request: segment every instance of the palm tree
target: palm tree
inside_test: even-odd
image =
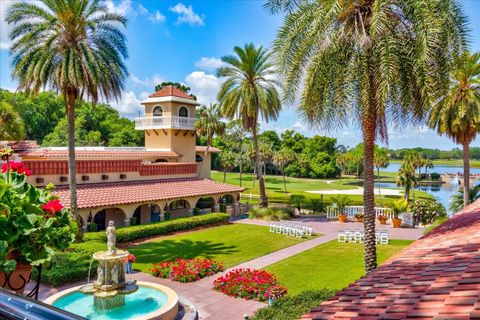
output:
[[[251,43],[246,45],[242,48],[238,47],[233,48],[236,55],[223,56],[222,61],[227,65],[217,70],[218,76],[225,78],[217,97],[221,107],[222,112],[228,119],[241,118],[244,129],[252,131],[252,135],[255,152],[255,161],[256,173],[259,179],[260,203],[261,207],[268,207],[268,199],[265,190],[265,184],[262,172],[260,157],[258,137],[258,120],[261,118],[266,121],[277,119],[281,106],[277,88],[278,84],[274,77],[275,72],[271,59],[271,53],[262,47],[256,47]]]
[[[120,14],[108,12],[106,6],[98,0],[41,0],[41,4],[30,2],[22,2],[11,5],[7,13],[6,21],[15,27],[9,35],[13,42],[11,49],[13,57],[13,77],[19,81],[19,89],[24,90],[33,95],[38,94],[41,89],[47,87],[59,91],[63,97],[66,110],[68,125],[70,211],[81,225],[81,220],[77,213],[75,150],[75,139],[74,116],[75,102],[85,97],[90,98],[94,104],[101,98],[107,100],[120,97],[128,72],[123,60],[127,57],[127,49],[124,35],[118,26],[126,26],[126,18]]]
[[[449,207],[450,211],[454,213],[460,211],[464,206],[464,190],[465,189],[461,188],[453,195],[452,194],[450,205]],[[477,185],[469,190],[469,195],[468,193],[469,200],[469,204],[472,203],[477,200],[480,199],[480,185]]]
[[[266,0],[266,7],[273,12],[286,11],[284,23],[278,33],[274,46],[279,66],[284,76],[285,98],[287,102],[295,102],[301,90],[299,111],[311,125],[326,129],[352,122],[355,116],[362,130],[364,146],[365,268],[368,273],[377,266],[375,238],[374,193],[374,144],[377,139],[387,143],[387,123],[395,122],[404,125],[411,120],[415,122],[424,118],[430,105],[431,95],[439,91],[446,83],[445,72],[448,68],[452,54],[462,49],[465,44],[465,19],[456,0],[425,0],[411,1],[389,0],[379,1],[363,0],[330,1]]]
[[[25,136],[25,126],[23,120],[10,104],[4,101],[0,101],[0,140],[22,140]]]
[[[225,184],[226,180],[226,173],[234,169],[236,165],[236,158],[233,152],[226,150],[227,151],[223,151],[220,155],[220,162],[221,166],[223,169],[224,177],[223,181]]]
[[[428,171],[429,169],[433,169],[434,168],[434,164],[432,160],[428,159],[426,159],[425,164],[425,174],[428,175]]]
[[[417,184],[416,171],[415,167],[412,162],[406,161],[404,161],[397,173],[397,185],[406,187],[405,188],[405,195],[404,197],[407,202],[408,203],[410,199],[410,192]]]
[[[379,197],[381,192],[380,183],[380,169],[383,168],[387,168],[389,164],[389,160],[390,158],[388,152],[388,150],[384,148],[375,148],[374,155],[374,165],[377,170],[377,175],[378,189]]]
[[[286,181],[285,176],[285,166],[295,160],[296,156],[295,152],[292,150],[288,148],[284,147],[275,153],[273,157],[273,161],[274,165],[280,168],[282,172],[284,185],[285,193],[286,195],[287,193]]]
[[[221,118],[221,114],[219,106],[216,104],[210,104],[209,107],[203,106],[198,109],[198,113],[199,117],[195,121],[195,127],[199,135],[206,137],[207,143],[205,150],[204,161],[207,159],[209,150],[212,144],[212,140],[214,135],[220,135],[224,134],[226,128],[226,124],[220,120]]]
[[[434,106],[430,115],[429,123],[431,127],[436,129],[439,134],[448,136],[456,143],[461,144],[463,148],[464,182],[464,206],[469,205],[470,173],[470,143],[473,141],[480,130],[480,53],[471,54],[465,51],[463,54],[455,58],[454,68],[450,75],[450,86],[446,94],[439,99]]]

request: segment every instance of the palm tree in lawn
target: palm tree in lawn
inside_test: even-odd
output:
[[[387,124],[394,122],[405,126],[409,121],[415,123],[424,118],[430,105],[431,96],[444,87],[447,80],[446,73],[453,53],[461,50],[465,44],[465,19],[456,0],[421,0],[413,1],[387,0],[381,1],[363,0],[330,1],[266,0],[266,7],[273,12],[286,11],[286,16],[283,25],[278,32],[274,47],[284,80],[285,100],[291,103],[296,100],[300,91],[299,111],[311,125],[327,129],[354,121],[358,122],[362,130],[364,146],[364,186],[365,268],[368,273],[377,266],[375,238],[374,193],[374,140],[388,142]]]
[[[415,167],[412,162],[406,161],[404,161],[397,173],[397,185],[406,187],[405,188],[405,193],[404,197],[407,203],[409,203],[410,197],[410,192],[417,184],[416,170]]]
[[[212,140],[215,135],[221,135],[225,132],[226,124],[220,120],[221,118],[221,114],[219,105],[210,103],[209,107],[203,106],[199,108],[198,113],[199,117],[195,121],[195,127],[199,135],[205,137],[207,141],[207,145],[205,149],[204,160],[205,162],[207,158],[209,150],[212,144]]]
[[[281,106],[277,88],[279,84],[274,78],[275,72],[271,59],[271,53],[261,46],[257,47],[250,43],[245,45],[243,48],[238,46],[234,48],[235,55],[223,56],[222,61],[227,65],[217,70],[218,76],[225,79],[218,94],[217,98],[220,104],[222,112],[228,119],[241,118],[244,129],[251,130],[255,153],[255,167],[259,182],[260,200],[260,207],[268,207],[268,200],[265,189],[265,184],[261,166],[258,136],[258,122],[261,117],[264,121],[275,120],[278,116]]]
[[[287,194],[286,180],[285,175],[285,166],[292,162],[296,159],[296,153],[291,149],[284,147],[275,153],[273,157],[273,164],[281,169],[283,177],[284,186],[285,194]]]
[[[430,115],[429,123],[431,127],[436,129],[439,134],[448,136],[456,143],[461,144],[463,148],[464,183],[464,206],[469,205],[470,173],[470,144],[475,138],[480,130],[480,53],[471,54],[465,51],[463,54],[455,58],[454,68],[450,75],[450,86],[447,93],[438,100],[435,104]]]
[[[374,153],[374,165],[377,171],[377,175],[378,191],[380,197],[380,191],[381,193],[380,182],[380,169],[383,168],[387,168],[389,164],[390,156],[389,158],[388,150],[384,148],[380,148],[376,147]]]
[[[25,136],[25,126],[23,120],[20,116],[15,110],[12,105],[4,101],[0,101],[0,140],[22,140]]]
[[[450,204],[449,208],[451,212],[455,213],[461,210],[464,206],[464,190],[465,189],[461,188],[453,195],[452,195]],[[474,187],[469,189],[469,195],[468,193],[469,200],[469,204],[472,203],[477,200],[480,199],[480,185],[478,185]]]
[[[219,159],[220,159],[221,168],[222,166],[223,170],[224,176],[223,182],[225,183],[226,181],[226,173],[234,169],[236,165],[236,159],[235,155],[232,151],[228,150],[221,152]]]
[[[13,57],[13,77],[19,81],[19,89],[24,90],[33,95],[38,94],[42,88],[50,88],[60,92],[64,100],[68,124],[70,209],[74,217],[81,223],[77,210],[75,151],[75,139],[74,116],[75,102],[85,98],[90,98],[94,104],[101,98],[107,100],[120,97],[128,72],[123,60],[128,56],[125,37],[120,28],[126,26],[126,17],[116,13],[109,13],[106,6],[98,0],[40,0],[42,3],[22,2],[13,4],[8,9],[6,21],[15,26],[9,35],[13,42],[10,50]]]

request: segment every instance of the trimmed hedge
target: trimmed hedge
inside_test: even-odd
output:
[[[295,320],[300,318],[304,314],[308,312],[313,308],[319,305],[319,304],[335,294],[336,290],[326,289],[321,289],[317,290],[307,291],[295,296],[286,296],[274,301],[271,307],[265,307],[256,311],[253,316],[248,319],[255,320],[269,320],[273,319],[278,320]]]
[[[66,251],[58,252],[53,258],[49,266],[45,266],[42,272],[42,283],[55,286],[59,286],[66,283],[77,280],[86,280],[93,253],[99,251],[106,250],[106,236],[104,231],[84,233],[84,242],[72,244]],[[117,230],[117,243],[127,242],[151,236],[164,235],[174,232],[188,230],[203,226],[224,223],[229,219],[229,215],[224,213],[214,213],[197,216],[177,219],[169,221],[119,228]],[[92,265],[90,276],[92,280],[96,274],[97,264],[95,260]]]

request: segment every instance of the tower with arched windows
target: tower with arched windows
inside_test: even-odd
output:
[[[180,155],[179,162],[196,162],[196,132],[194,124],[195,120],[195,108],[200,104],[189,95],[173,86],[167,86],[151,95],[145,100],[141,102],[145,109],[145,116],[135,119],[136,129],[145,131],[145,146],[147,150],[166,151],[173,151]]]

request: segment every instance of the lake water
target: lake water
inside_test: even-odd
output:
[[[417,190],[425,191],[433,196],[448,209],[450,203],[450,199],[453,194],[457,191],[459,187],[459,183],[454,178],[450,184],[445,183],[429,185],[420,185],[415,188]],[[429,173],[434,172],[441,174],[448,173],[452,173],[463,172],[463,166],[436,165],[433,169],[429,169]],[[392,163],[385,169],[382,171],[391,172],[397,172],[402,164],[399,163]],[[387,188],[399,188],[395,183],[380,183],[380,187]],[[480,174],[480,168],[471,168],[471,174]],[[476,180],[474,185],[480,184],[480,180]],[[379,184],[375,184],[377,188]],[[421,170],[424,172],[424,169]]]

